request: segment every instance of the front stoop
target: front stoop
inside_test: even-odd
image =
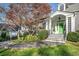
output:
[[[43,40],[42,42],[50,46],[51,45],[60,45],[65,43],[64,35],[62,34],[52,34],[50,35],[49,35],[47,39]]]

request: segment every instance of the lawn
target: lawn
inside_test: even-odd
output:
[[[0,55],[3,56],[75,56],[79,55],[79,42],[75,43],[77,42],[66,42],[66,44],[65,45],[61,45],[50,47],[49,46],[38,48],[33,48],[19,49],[2,49],[4,48],[0,49]]]

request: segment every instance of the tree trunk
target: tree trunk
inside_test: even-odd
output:
[[[20,34],[19,36],[20,31],[18,29],[18,34],[17,35],[19,41],[20,38]]]

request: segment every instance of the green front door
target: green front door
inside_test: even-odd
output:
[[[59,23],[58,28],[59,26],[59,31],[58,29],[59,34],[63,34],[64,30],[64,24],[63,23]]]
[[[64,30],[64,26],[63,22],[58,22],[56,26],[55,24],[55,34],[63,34]]]

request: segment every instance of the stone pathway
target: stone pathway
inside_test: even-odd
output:
[[[2,41],[4,42],[0,42],[0,48],[7,48],[10,44],[11,46],[11,42],[9,41]]]
[[[9,41],[5,41],[7,42],[0,42],[0,48],[12,48],[16,49],[25,48],[39,48],[46,45],[45,43],[41,42],[33,42],[21,44],[8,44],[12,42]]]
[[[43,40],[40,42],[33,42],[21,44],[16,44],[14,45],[10,42],[12,41],[8,41],[0,42],[0,48],[38,48],[42,46],[50,46],[61,45],[65,43],[65,41],[63,37],[63,35],[49,35],[49,37],[47,39]]]

